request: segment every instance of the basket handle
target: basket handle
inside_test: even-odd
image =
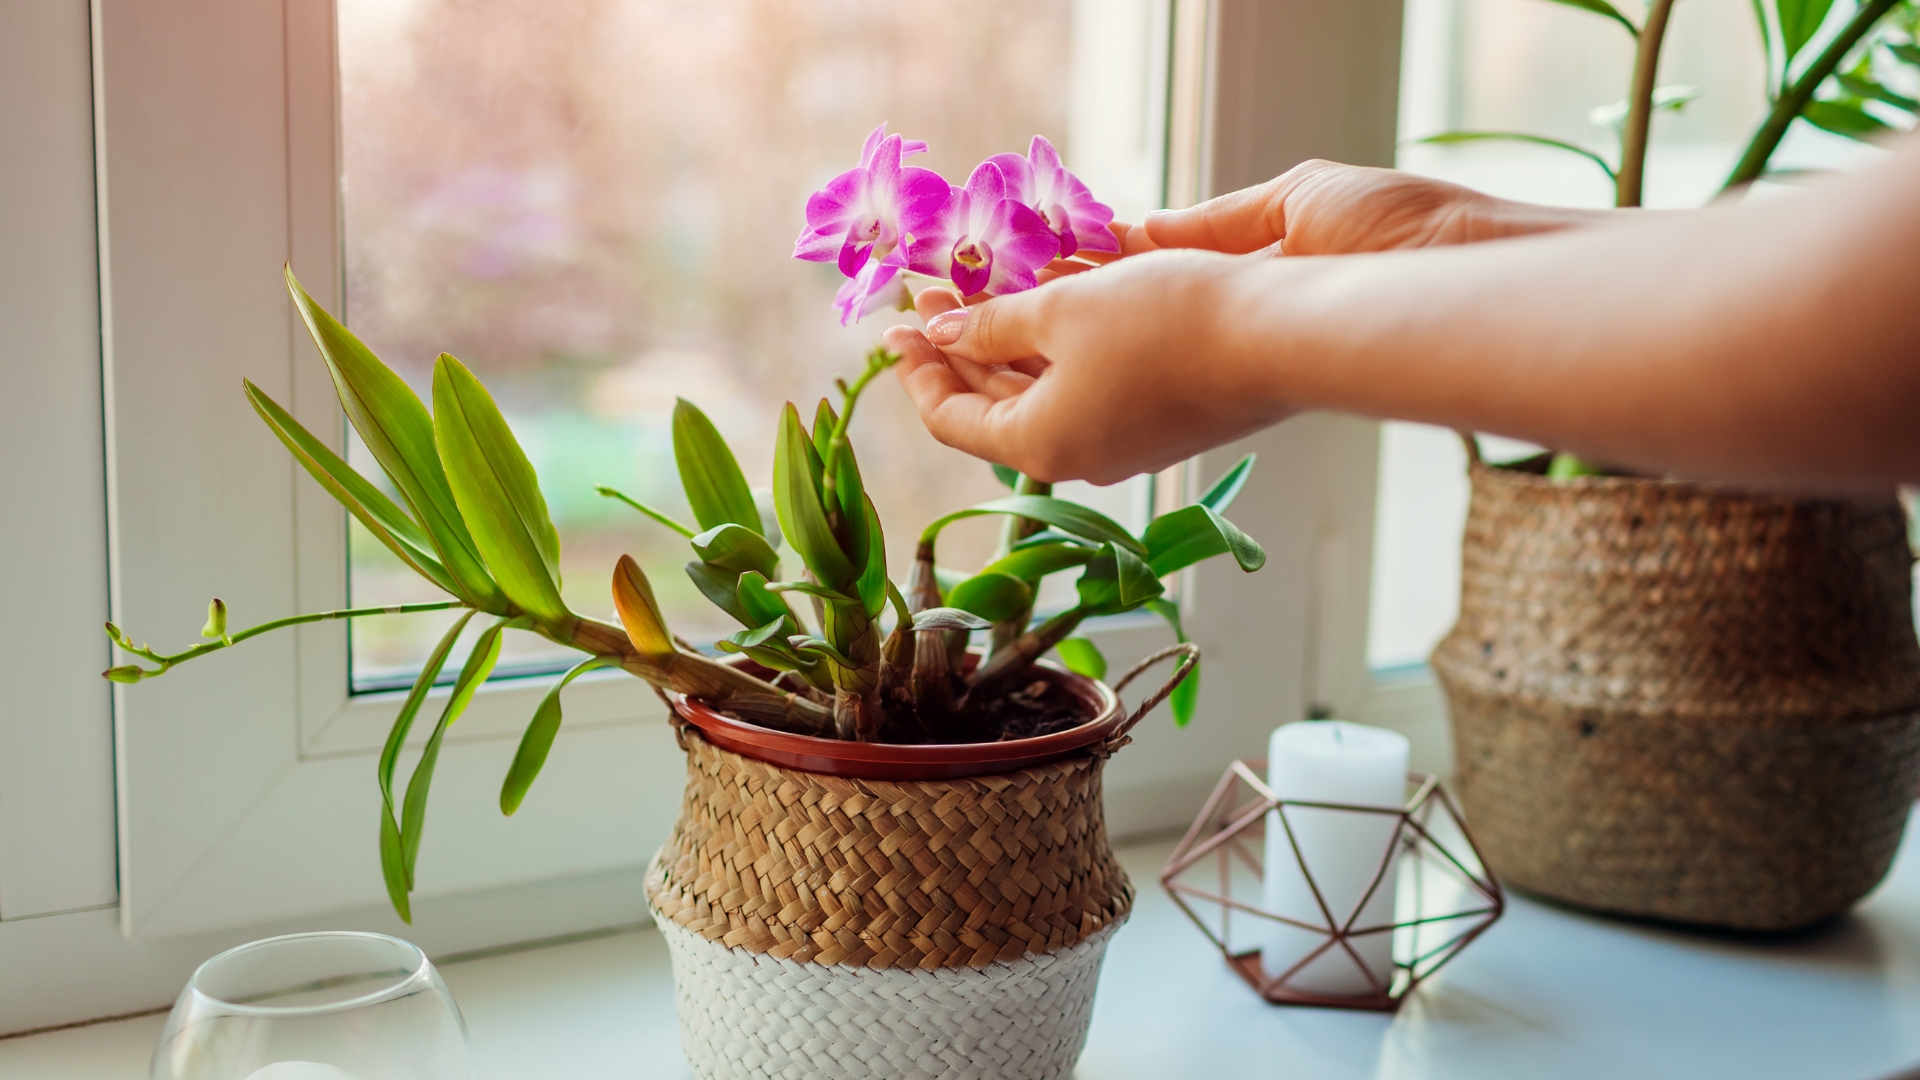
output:
[[[1464,430],[1457,430],[1456,434],[1460,437],[1464,444],[1470,467],[1479,467],[1484,465],[1484,459],[1475,433]]]
[[[1174,690],[1190,675],[1200,659],[1200,647],[1192,642],[1183,642],[1162,649],[1144,658],[1125,673],[1112,687],[1116,694],[1124,689],[1137,677],[1160,662],[1178,656],[1182,658],[1164,684],[1145,699],[1123,723],[1105,740],[1093,748],[1096,755],[1102,758],[1109,756],[1130,742],[1130,731],[1143,719],[1169,697]]]

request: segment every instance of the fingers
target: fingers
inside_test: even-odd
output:
[[[1005,364],[1044,355],[1039,341],[1045,324],[1042,312],[1051,289],[1035,289],[987,300],[969,307],[955,307],[934,314],[927,320],[926,337],[949,358],[956,357],[983,365]]]
[[[1282,239],[1285,234],[1284,201],[1276,189],[1276,181],[1223,195],[1186,209],[1158,211],[1149,214],[1144,229],[1153,243],[1161,247],[1199,248],[1233,254],[1241,254],[1263,249]]]
[[[1139,225],[1116,221],[1107,226],[1118,241],[1120,250],[1116,252],[1091,251],[1083,249],[1076,252],[1074,258],[1103,266],[1118,259],[1157,250],[1160,246],[1149,237],[1146,229]]]
[[[991,395],[971,390],[919,331],[909,327],[892,327],[884,334],[885,345],[903,357],[894,370],[929,432],[942,443],[973,455],[999,461],[995,454],[1003,450],[996,437],[1001,426],[995,412],[998,403]]]

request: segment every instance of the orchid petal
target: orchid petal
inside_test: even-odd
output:
[[[894,283],[901,268],[875,260],[864,267],[858,276],[844,283],[836,295],[833,305],[844,327],[869,314],[891,305],[896,300]]]

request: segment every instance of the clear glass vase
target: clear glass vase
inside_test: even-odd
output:
[[[176,1002],[152,1062],[151,1080],[471,1080],[466,1026],[454,1000],[434,966],[414,944],[375,933],[327,932],[283,936],[243,945],[212,958],[198,968]]]

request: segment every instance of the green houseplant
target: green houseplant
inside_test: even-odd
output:
[[[650,906],[674,953],[684,1046],[702,1076],[927,1075],[963,1066],[976,1076],[1061,1077],[1079,1055],[1104,944],[1129,911],[1132,892],[1107,843],[1100,797],[1101,766],[1148,710],[1170,697],[1181,724],[1194,713],[1197,657],[1162,580],[1215,555],[1257,571],[1265,552],[1224,516],[1254,464],[1244,458],[1189,506],[1154,518],[1139,533],[1003,468],[1009,496],[942,515],[919,532],[905,582],[889,579],[885,530],[865,487],[849,433],[861,395],[898,358],[876,348],[857,377],[805,414],[790,402],[778,417],[771,509],[762,505],[714,423],[682,399],[671,421],[675,461],[694,521],[687,523],[611,488],[599,489],[689,541],[689,579],[742,629],[701,650],[667,626],[646,571],[625,555],[610,570],[618,625],[570,610],[560,596],[559,538],[533,468],[484,385],[451,355],[435,361],[429,405],[298,284],[289,268],[286,286],[327,367],[343,409],[391,486],[376,485],[249,381],[245,397],[292,456],[380,542],[448,599],[296,615],[233,631],[223,602],[212,600],[202,642],[168,654],[106,627],[133,662],[106,671],[107,679],[135,684],[278,628],[326,620],[434,610],[459,611],[402,702],[377,764],[379,861],[393,908],[408,921],[429,795],[442,740],[492,670],[506,632],[534,633],[584,654],[536,707],[500,789],[503,814],[519,809],[555,744],[567,684],[593,669],[622,669],[666,699],[690,770],[681,819],[647,875]],[[859,165],[812,198],[796,257],[837,263],[848,280],[835,304],[846,322],[893,301],[903,272],[948,279],[967,293],[1016,291],[1050,260],[1113,245],[1110,217],[1039,137],[1028,156],[999,155],[981,164],[963,189],[900,160],[922,148],[882,129],[869,137]],[[1129,716],[1103,682],[1106,660],[1077,631],[1087,619],[1144,609],[1164,617],[1180,643],[1144,662],[1180,657],[1172,679]],[[952,522],[986,515],[1006,519],[995,557],[969,574],[937,564],[939,536]],[[403,751],[463,631],[484,622],[402,790],[397,783]],[[915,1039],[867,1014],[868,1002],[919,1000]],[[1074,574],[1073,602],[1062,611],[1036,611],[1039,586],[1054,574]],[[823,1021],[793,995],[838,997],[842,1007]],[[975,1038],[984,1015],[999,1016],[990,1039]]]
[[[1826,499],[1744,491],[1720,485],[1616,474],[1564,452],[1491,466],[1467,435],[1472,495],[1463,546],[1461,617],[1431,657],[1453,719],[1460,796],[1492,868],[1509,884],[1566,902],[1615,913],[1750,930],[1795,929],[1845,911],[1884,877],[1899,843],[1920,773],[1920,646],[1915,643],[1906,523],[1891,491],[1870,499]],[[1836,14],[1831,0],[1755,0],[1769,63],[1770,107],[1726,180],[1727,192],[1770,175],[1767,165],[1794,118],[1855,139],[1872,139],[1917,104],[1888,85],[1896,71],[1920,67],[1912,3],[1870,0]],[[1653,111],[1687,101],[1683,88],[1656,89],[1654,75],[1673,0],[1654,0],[1639,24],[1603,0],[1562,0],[1613,20],[1636,35],[1637,54],[1617,165],[1585,148],[1512,133],[1452,132],[1433,141],[1510,137],[1551,143],[1593,159],[1615,182],[1618,206],[1639,206]]]

